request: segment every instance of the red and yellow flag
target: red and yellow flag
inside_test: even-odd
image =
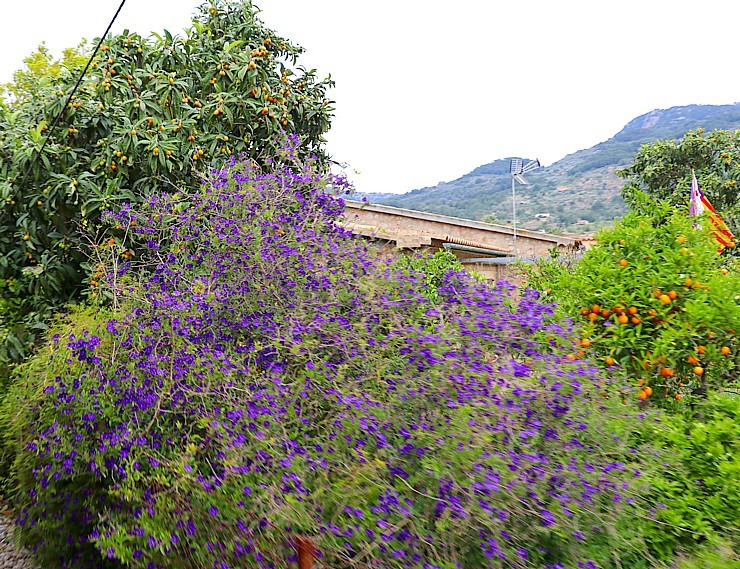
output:
[[[712,232],[718,244],[719,252],[722,252],[726,248],[731,248],[735,246],[734,237],[733,233],[730,231],[721,217],[713,207],[700,188],[694,172],[692,170],[692,178],[690,202],[690,213],[694,216],[699,216],[706,212],[712,227]]]

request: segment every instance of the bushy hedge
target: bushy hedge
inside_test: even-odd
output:
[[[312,538],[325,566],[403,568],[502,567],[648,567],[651,560],[636,520],[643,510],[642,463],[652,455],[629,447],[630,409],[598,395],[602,378],[589,362],[568,359],[576,347],[569,331],[532,292],[516,298],[507,284],[490,287],[458,272],[446,271],[431,299],[426,275],[377,259],[341,226],[343,180],[319,175],[311,164],[263,170],[234,160],[191,198],[156,197],[139,210],[125,209],[111,222],[136,229],[150,248],[135,257],[150,265],[141,273],[126,265],[100,275],[100,287],[115,295],[119,308],[110,313],[82,310],[59,322],[51,343],[21,369],[5,406],[10,438],[16,446],[17,508],[22,540],[44,561],[64,567],[282,567],[295,557],[295,537]]]

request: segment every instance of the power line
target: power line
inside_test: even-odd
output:
[[[33,160],[26,172],[21,182],[20,187],[24,186],[27,179],[38,159],[43,152],[54,130],[65,113],[68,106],[72,100],[84,77],[89,68],[126,2],[126,0],[122,0],[119,6],[105,31],[100,37],[99,41],[77,81],[60,111],[54,120],[45,139],[39,151],[34,155]]]

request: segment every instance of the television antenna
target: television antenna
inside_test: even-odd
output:
[[[523,159],[515,158],[510,161],[510,173],[512,181],[512,203],[513,225],[513,249],[515,259],[518,255],[517,246],[516,202],[516,183],[518,182],[523,185],[528,185],[523,175],[536,169],[541,167],[539,160],[535,159],[524,164]]]

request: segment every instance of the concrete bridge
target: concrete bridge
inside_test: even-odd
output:
[[[419,250],[433,252],[437,250],[446,249],[453,251],[462,263],[490,279],[506,278],[512,280],[514,275],[506,266],[517,258],[528,260],[546,256],[554,247],[563,253],[572,252],[580,248],[580,242],[570,238],[527,230],[516,229],[516,253],[514,249],[514,228],[507,226],[487,223],[448,216],[350,200],[345,200],[345,226],[354,233],[374,240],[382,246],[395,250]]]

